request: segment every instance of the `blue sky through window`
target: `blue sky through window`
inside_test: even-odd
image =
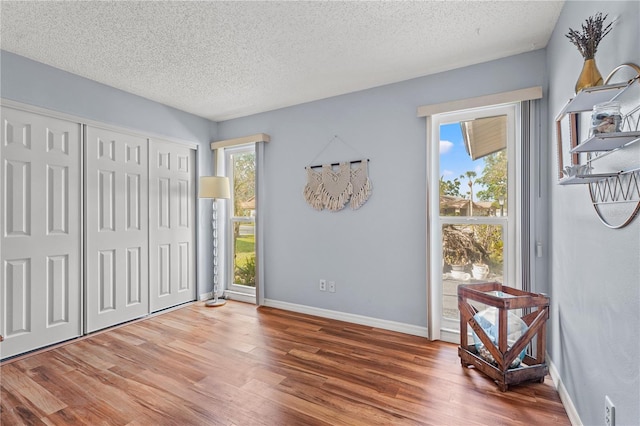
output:
[[[454,123],[440,125],[440,175],[445,180],[453,180],[469,171],[475,171],[477,174],[476,179],[482,175],[484,167],[484,159],[472,160],[465,148],[460,123]],[[467,198],[469,189],[466,175],[460,182],[460,193]],[[476,195],[478,191],[485,189],[484,186],[474,183],[473,187],[474,197],[474,201],[478,200]]]

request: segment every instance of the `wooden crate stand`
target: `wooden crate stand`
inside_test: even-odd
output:
[[[510,385],[533,380],[544,382],[544,378],[548,373],[548,367],[545,361],[546,341],[546,322],[549,317],[549,296],[532,293],[504,286],[496,281],[486,283],[458,285],[458,305],[460,312],[460,346],[458,351],[463,367],[473,366],[494,380],[502,392],[506,391]],[[498,309],[498,343],[496,347],[474,317],[478,310],[469,303],[469,299]],[[508,311],[515,309],[527,309],[532,311],[520,318],[529,326],[527,331],[509,349],[507,342]],[[495,366],[479,356],[474,345],[468,343],[468,326],[470,326],[496,361]],[[526,354],[520,367],[509,369],[509,366],[516,358],[536,336],[535,358]],[[502,296],[489,292],[503,292]]]

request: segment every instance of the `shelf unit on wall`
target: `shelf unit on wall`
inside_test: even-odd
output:
[[[556,126],[558,145],[559,185],[569,185],[584,184],[588,185],[592,203],[596,212],[602,223],[611,228],[618,229],[630,224],[640,211],[640,156],[628,167],[623,170],[617,170],[594,173],[590,173],[597,161],[613,154],[624,155],[623,151],[640,141],[640,96],[632,99],[630,109],[622,114],[620,132],[594,134],[579,143],[579,130],[580,114],[592,111],[594,105],[620,99],[628,90],[637,90],[640,85],[640,67],[634,64],[623,64],[612,71],[607,78],[604,85],[585,89],[569,100],[556,118]],[[575,175],[564,174],[562,135],[565,130],[561,122],[567,118],[570,137],[569,149],[570,157],[570,166],[580,166],[580,154],[586,156],[585,168]],[[635,77],[622,83],[608,84],[612,76],[618,71],[629,66],[636,73]],[[615,207],[617,212],[614,218],[608,216],[607,211]],[[620,211],[624,211],[621,217]]]

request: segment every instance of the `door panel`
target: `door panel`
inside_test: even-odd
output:
[[[90,332],[149,314],[148,281],[148,231],[146,218],[148,214],[148,181],[147,162],[148,144],[145,138],[88,126],[86,130],[86,212],[86,331]]]
[[[1,264],[0,269],[0,331],[5,339],[0,345],[0,357],[5,358],[81,335],[81,279],[80,151],[81,129],[79,124],[9,108],[2,108],[2,136],[0,147],[2,162],[2,184],[0,200],[3,230],[0,247]]]
[[[196,299],[194,246],[195,220],[195,150],[178,144],[153,139],[150,144],[149,168],[150,172],[150,211],[149,218],[150,234],[150,267],[149,271],[151,312],[153,312]]]

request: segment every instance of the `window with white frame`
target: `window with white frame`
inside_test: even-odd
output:
[[[227,276],[226,290],[248,294],[255,295],[256,279],[256,208],[256,159],[255,144],[241,146],[225,149],[225,155],[226,175],[230,178],[231,192],[231,198],[228,203],[228,232],[227,245],[229,256],[228,263],[230,272]]]
[[[516,277],[516,259],[519,253],[517,231],[518,194],[515,190],[518,170],[517,103],[434,115],[432,123],[431,168],[432,195],[430,206],[431,256],[434,261],[431,273],[432,284],[438,287],[439,299],[432,307],[440,312],[439,319],[441,335],[455,334],[459,326],[459,314],[457,304],[457,287],[461,284],[486,281],[498,281],[514,287],[520,287],[520,282]]]
[[[231,139],[215,141],[210,144],[213,151],[216,174],[229,177],[231,188],[231,199],[227,200],[222,216],[222,230],[223,276],[222,280],[225,284],[225,296],[230,299],[234,299],[249,303],[264,304],[264,267],[263,256],[264,250],[263,213],[265,202],[264,162],[265,146],[270,140],[270,136],[262,133]]]
[[[538,86],[462,100],[422,106],[418,108],[418,116],[426,118],[427,132],[427,163],[429,170],[427,177],[428,207],[426,220],[428,253],[427,257],[428,335],[430,339],[457,342],[459,338],[456,301],[457,285],[483,279],[500,281],[509,286],[532,292],[548,267],[542,254],[542,247],[547,236],[543,217],[537,213],[545,208],[543,179],[540,173],[540,161],[546,154],[544,146],[540,144],[537,124],[540,112],[537,100],[542,97],[542,88]],[[457,160],[451,163],[454,156],[444,154],[455,145],[459,154]],[[449,134],[452,129],[457,133],[457,144]],[[466,247],[462,250],[453,250],[456,245]],[[465,265],[462,271],[453,265]],[[445,298],[451,295],[448,306]]]

